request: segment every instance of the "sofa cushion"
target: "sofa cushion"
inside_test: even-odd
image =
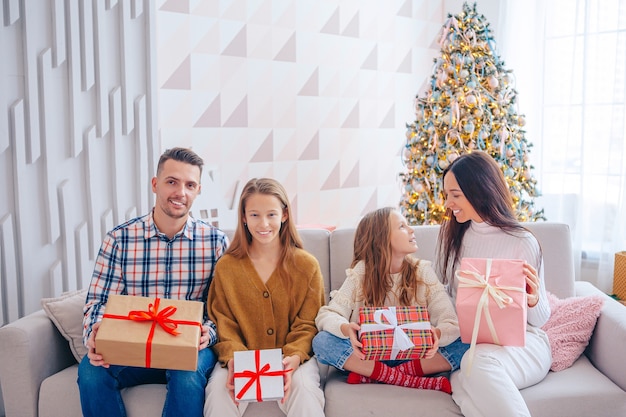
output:
[[[596,369],[585,355],[581,355],[571,367],[559,372],[549,372],[545,379],[539,383],[521,390],[521,393],[529,408],[530,413],[533,417],[599,416],[626,416],[626,392],[623,391],[608,378]]]
[[[548,291],[548,299],[552,312],[550,318],[542,328],[548,335],[552,353],[552,371],[560,371],[571,366],[584,351],[589,342],[604,302],[602,298],[598,296],[576,297],[560,299]]]
[[[85,302],[87,292],[86,288],[81,290],[67,292],[58,297],[41,299],[41,304],[43,309],[62,335],[69,343],[71,350],[78,363],[87,354],[87,350],[83,343],[83,309]]]
[[[77,381],[78,363],[61,371],[45,379],[42,383],[39,398],[39,417],[54,417],[58,416],[71,417],[81,417],[80,399]],[[147,384],[123,389],[122,394],[128,417],[160,416],[165,399],[166,389],[164,384]]]
[[[325,416],[357,417],[373,416],[452,417],[458,417],[462,416],[458,406],[454,402],[451,395],[439,391],[418,389],[382,384],[347,384],[345,373],[331,367],[326,383],[325,392],[326,403],[325,408]]]
[[[41,385],[39,397],[39,417],[81,417],[80,396],[77,381],[78,364],[75,364],[45,379]],[[144,384],[122,389],[122,396],[128,417],[151,417],[161,416],[166,394],[166,384]],[[243,417],[274,417],[283,415],[274,400],[266,402],[249,404]]]

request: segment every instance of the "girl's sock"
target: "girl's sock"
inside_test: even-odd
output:
[[[350,372],[347,378],[347,383],[352,384],[376,383],[377,381],[370,379],[372,378],[366,377],[355,372]]]
[[[452,390],[448,378],[440,376],[438,377],[428,377],[408,375],[395,368],[392,368],[380,362],[376,361],[370,379],[387,384],[420,389],[428,389],[442,391],[451,394]]]
[[[420,359],[416,359],[410,361],[404,362],[399,365],[395,368],[406,374],[413,376],[425,376],[422,368]]]
[[[404,362],[394,368],[405,374],[413,376],[424,376],[424,374],[421,365],[421,360],[417,359],[405,362]],[[353,384],[376,383],[377,381],[354,372],[350,372],[347,378],[347,383]]]

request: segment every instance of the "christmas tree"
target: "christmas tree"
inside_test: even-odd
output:
[[[543,210],[535,211],[533,198],[539,195],[528,158],[529,149],[533,146],[525,139],[524,116],[518,113],[512,71],[506,69],[503,62],[497,54],[491,30],[484,16],[477,13],[475,4],[471,7],[465,2],[462,12],[455,16],[449,14],[439,39],[441,56],[434,60],[433,74],[424,92],[417,95],[415,103],[415,121],[407,126],[406,136],[408,140],[401,156],[407,171],[399,174],[405,190],[400,207],[410,224],[440,224],[445,214],[442,171],[455,159],[473,150],[482,150],[490,154],[501,167],[514,199],[514,211],[520,221],[535,221],[543,218]]]

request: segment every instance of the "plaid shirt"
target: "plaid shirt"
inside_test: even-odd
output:
[[[83,337],[85,345],[91,332],[93,324],[101,320],[109,294],[120,294],[137,296],[198,301],[205,303],[204,322],[210,329],[209,347],[217,342],[216,326],[208,319],[206,302],[209,286],[212,280],[216,262],[224,253],[228,244],[228,239],[222,231],[202,221],[189,217],[184,228],[171,239],[157,230],[151,213],[121,224],[107,234],[98,253],[84,309],[83,330]]]

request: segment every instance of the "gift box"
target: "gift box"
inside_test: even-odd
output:
[[[184,370],[197,370],[198,348],[201,334],[204,303],[196,301],[166,299],[121,295],[109,295],[102,321],[96,335],[96,351],[103,356],[104,361],[109,364],[153,368]]]
[[[258,402],[283,399],[284,393],[284,375],[291,370],[283,370],[282,357],[282,349],[265,349],[261,350],[238,351],[234,352],[234,376],[235,396],[238,401],[247,401]]]
[[[428,311],[425,307],[417,306],[394,306],[390,307],[359,307],[360,330],[359,335],[362,345],[362,350],[365,355],[365,360],[394,360],[417,359],[422,358],[433,345],[433,341]]]
[[[456,306],[462,342],[474,345],[478,343],[489,343],[506,346],[525,346],[527,315],[526,282],[523,270],[524,261],[518,260],[474,258],[462,258],[460,268],[454,273],[458,283],[456,302]]]
[[[626,251],[616,252],[614,259],[614,266],[613,289],[613,294],[617,295],[620,300],[626,300]]]

